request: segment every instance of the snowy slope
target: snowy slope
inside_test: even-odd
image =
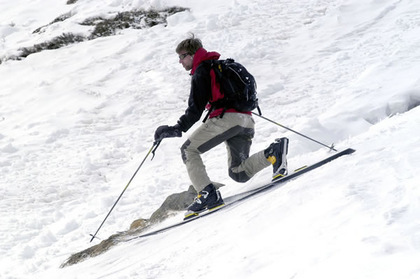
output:
[[[420,7],[416,0],[302,0],[215,1],[167,0],[81,0],[68,6],[65,0],[18,0],[0,2],[0,59],[15,55],[20,48],[40,43],[66,32],[88,34],[89,28],[77,24],[89,17],[104,16],[131,9],[177,5],[192,8],[168,18],[168,25],[139,30],[123,30],[116,36],[101,38],[31,55],[21,61],[5,60],[0,65],[0,278],[353,278],[420,278],[420,195],[418,174],[420,170],[420,77]],[[264,115],[284,125],[341,149],[352,146],[357,151],[255,199],[163,234],[119,245],[102,255],[63,269],[58,268],[70,255],[91,246],[89,234],[95,231],[151,146],[155,127],[165,124],[173,125],[186,108],[190,77],[179,64],[174,50],[178,42],[192,31],[202,39],[206,49],[219,51],[223,58],[232,57],[244,64],[257,79],[261,105]],[[147,161],[99,233],[102,240],[117,231],[126,230],[134,219],[150,216],[170,193],[185,191],[190,184],[178,150],[194,127],[183,138],[169,139],[161,144],[153,161]],[[290,137],[289,162],[291,170],[329,155],[327,149],[256,117],[257,129],[252,151],[256,152],[264,148],[278,136]],[[221,189],[223,197],[254,188],[270,180],[271,170],[267,168],[246,184],[234,183],[227,175],[225,147],[221,146],[203,156],[212,180],[229,185]],[[31,33],[65,13],[73,15],[68,20],[45,27],[41,33]]]

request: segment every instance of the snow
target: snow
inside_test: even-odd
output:
[[[22,48],[46,41],[64,33],[88,34],[89,28],[78,24],[88,17],[109,15],[137,8],[161,8],[176,5],[191,9],[168,18],[168,25],[139,30],[124,30],[118,34],[31,55],[21,61],[7,60],[0,64],[0,253],[1,278],[373,278],[420,278],[420,195],[418,174],[420,170],[420,77],[420,7],[415,0],[305,0],[209,1],[173,0],[81,0],[70,6],[63,0],[19,0],[0,2],[0,58],[13,56]],[[261,108],[266,117],[341,150],[351,147],[357,150],[355,154],[338,159],[283,186],[246,202],[162,234],[117,245],[103,254],[66,268],[58,268],[70,255],[92,246],[89,234],[94,233],[152,145],[155,127],[165,124],[173,125],[186,108],[190,78],[179,64],[174,50],[178,42],[186,37],[193,31],[208,49],[220,52],[223,58],[232,57],[246,66],[257,80]],[[152,161],[148,158],[99,233],[101,239],[128,228],[135,219],[149,217],[170,194],[187,190],[189,181],[178,150],[194,127],[182,138],[164,140]],[[262,150],[277,137],[289,136],[289,166],[291,170],[329,155],[327,149],[255,116],[257,127],[252,152]],[[203,156],[212,179],[227,185],[220,190],[225,197],[256,187],[270,181],[271,171],[268,167],[246,184],[234,183],[227,175],[225,147],[220,146]],[[66,13],[73,15],[66,21],[47,26],[52,20]],[[179,221],[180,214],[167,222]],[[32,32],[43,25],[42,33]]]

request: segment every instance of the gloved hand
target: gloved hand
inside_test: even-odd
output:
[[[165,138],[176,137],[180,137],[182,136],[182,132],[181,127],[177,124],[173,126],[164,125],[157,128],[154,135],[155,141],[159,141]]]

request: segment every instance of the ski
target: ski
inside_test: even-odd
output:
[[[213,210],[208,210],[201,213],[197,215],[176,223],[165,227],[123,240],[121,241],[128,241],[139,238],[142,238],[158,234],[166,231],[180,226],[220,211],[230,207],[233,205],[255,196],[269,190],[274,188],[285,182],[293,179],[301,175],[324,165],[344,155],[352,154],[356,151],[351,148],[347,148],[311,165],[299,168],[292,173],[283,177],[278,178],[269,183],[248,191],[224,198],[225,205],[217,208]]]

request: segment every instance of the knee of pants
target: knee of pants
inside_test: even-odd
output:
[[[231,170],[229,170],[229,176],[234,180],[237,182],[243,183],[248,181],[251,177],[248,176],[245,172],[246,171],[238,172],[234,172]]]
[[[182,159],[185,165],[189,156],[187,155],[190,153],[199,153],[199,151],[190,147],[191,142],[192,141],[188,140],[181,146],[181,153]]]

